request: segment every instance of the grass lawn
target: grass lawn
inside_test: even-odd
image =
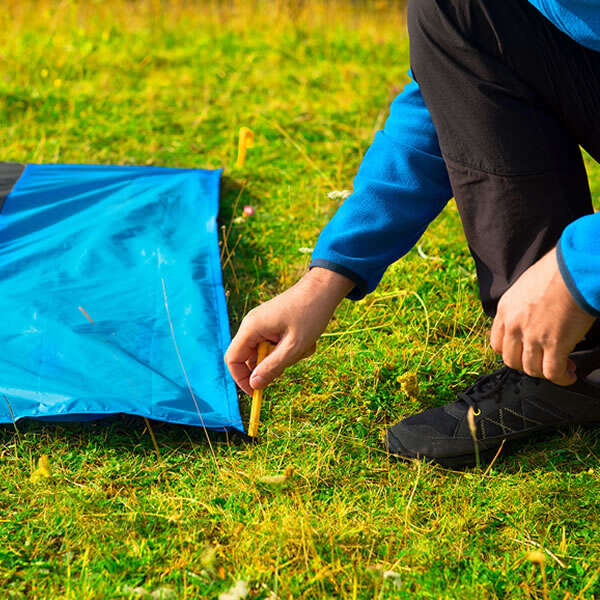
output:
[[[450,204],[412,252],[390,268],[378,290],[359,303],[343,302],[314,356],[291,369],[266,392],[261,443],[251,447],[212,435],[213,455],[201,431],[154,423],[160,459],[142,422],[127,420],[89,425],[0,428],[0,598],[159,598],[176,598],[214,598],[243,579],[252,599],[323,598],[600,598],[600,443],[595,431],[574,429],[554,436],[484,470],[454,472],[434,466],[391,461],[381,447],[382,430],[403,416],[446,402],[478,375],[494,367],[496,358],[485,342],[490,321],[482,315],[471,261],[454,203]],[[347,189],[374,132],[383,125],[389,102],[407,80],[408,46],[402,10],[386,0],[373,3],[369,13],[310,2],[248,0],[207,4],[159,1],[4,1],[0,17],[0,161],[147,164],[181,167],[225,167],[221,214],[226,255],[225,276],[232,327],[235,331],[245,311],[286,288],[304,272],[311,256],[298,249],[311,247],[340,202],[326,197],[329,191]],[[244,168],[234,168],[239,127],[250,127],[257,137]],[[40,454],[48,454],[54,477],[33,484],[28,478]],[[600,168],[587,161],[593,190],[600,194]],[[527,558],[531,549],[545,552],[544,572]],[[409,394],[402,378],[415,374],[419,392]],[[255,206],[255,216],[236,223],[245,203]],[[283,484],[268,479],[293,469]],[[240,399],[247,419],[248,401]]]

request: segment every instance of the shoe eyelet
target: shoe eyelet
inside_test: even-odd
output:
[[[481,414],[481,410],[479,409],[474,409],[473,411],[473,415],[475,416],[479,416]]]

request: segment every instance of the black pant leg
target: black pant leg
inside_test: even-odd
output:
[[[571,71],[576,58],[571,55],[585,50],[555,28],[525,0],[410,0],[408,14],[411,66],[435,125],[468,242],[477,267],[481,298],[485,313],[494,316],[499,297],[530,266],[554,246],[563,230],[570,222],[593,211],[587,179],[577,140],[584,116],[576,123],[567,123],[563,113],[568,91],[556,93],[554,76],[563,77],[556,65],[565,63]],[[589,75],[572,72],[568,84],[577,89],[577,78]],[[585,115],[588,120],[600,123],[600,113]],[[579,111],[578,94],[573,94],[573,111]],[[591,56],[585,68],[595,68],[595,57]],[[600,94],[593,101],[600,103]]]

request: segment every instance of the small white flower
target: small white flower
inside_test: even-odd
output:
[[[246,581],[239,580],[228,591],[224,592],[219,595],[219,600],[241,600],[244,598],[246,598],[249,592],[248,586]]]
[[[334,200],[344,200],[348,198],[351,194],[350,190],[336,190],[329,192],[327,195],[328,198]]]
[[[303,254],[310,254],[313,252],[314,248],[305,247],[302,247],[298,248],[298,251]]]
[[[401,575],[398,573],[394,571],[391,570],[387,570],[383,572],[383,578],[385,579],[389,579],[394,587],[400,588],[401,586]]]
[[[428,260],[439,261],[443,261],[443,259],[439,257],[426,255],[423,250],[421,245],[417,245],[416,248],[418,255],[422,258]]]
[[[177,595],[173,588],[166,586],[164,586],[157,589],[150,594],[151,600],[175,600],[177,597]]]

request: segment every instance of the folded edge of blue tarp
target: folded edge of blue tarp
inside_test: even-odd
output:
[[[214,430],[243,430],[235,385],[222,360],[230,335],[218,247],[217,222],[221,170],[81,165],[0,164],[0,380],[0,423],[27,418],[59,420],[86,420],[122,413],[187,425],[204,426]]]

